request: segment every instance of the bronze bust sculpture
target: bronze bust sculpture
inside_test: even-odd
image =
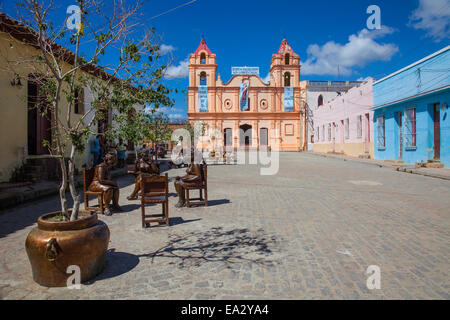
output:
[[[185,206],[185,186],[192,187],[200,186],[202,182],[202,165],[194,162],[194,152],[191,152],[191,163],[186,171],[186,175],[182,177],[177,176],[174,182],[174,185],[178,195],[179,200],[175,207],[179,208]]]
[[[138,155],[138,159],[136,160],[133,173],[137,175],[134,189],[130,196],[127,197],[128,200],[133,200],[137,199],[137,196],[140,189],[141,176],[149,174],[160,174],[160,169],[155,164],[152,160],[148,149],[140,151]]]
[[[121,207],[120,207],[118,202],[119,198],[119,188],[117,182],[110,180],[110,174],[109,170],[114,166],[116,162],[116,158],[114,153],[108,152],[105,156],[102,163],[96,166],[95,169],[94,177],[89,187],[89,191],[100,192],[104,192],[105,211],[105,215],[111,215],[110,204],[112,200],[113,204],[112,208],[118,211],[122,211]]]

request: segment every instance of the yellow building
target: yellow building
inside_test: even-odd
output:
[[[245,149],[257,149],[268,146],[273,150],[290,151],[299,151],[305,148],[304,113],[305,90],[300,81],[300,62],[299,57],[288,44],[287,40],[283,40],[277,53],[272,55],[270,70],[270,80],[267,84],[256,74],[247,74],[245,67],[240,74],[239,69],[229,81],[224,83],[217,73],[216,55],[210,51],[203,38],[196,51],[189,57],[188,117],[191,122],[199,121],[206,125],[207,131],[216,131],[215,147],[209,146],[210,150],[220,147],[230,150]]]
[[[56,159],[51,157],[48,149],[42,145],[42,140],[51,140],[52,132],[52,120],[50,116],[42,116],[35,107],[39,89],[39,84],[33,80],[33,75],[39,67],[33,67],[28,63],[16,63],[35,60],[31,58],[41,52],[36,48],[24,42],[35,43],[33,36],[23,25],[0,12],[0,131],[0,144],[1,148],[0,167],[0,182],[10,181],[14,171],[27,164],[30,174],[29,179],[43,180],[57,178],[59,165]],[[89,110],[93,95],[85,88],[79,97],[71,116],[73,122],[78,121],[85,112]],[[79,171],[84,163],[89,165],[90,151],[88,146],[84,155],[76,155],[76,167]],[[61,99],[61,118],[66,118],[68,108],[66,99]],[[110,76],[96,69],[96,74],[106,77]],[[99,123],[100,128],[93,127],[93,130],[102,131],[103,124]],[[67,70],[71,67],[68,63],[61,66]],[[85,123],[93,118],[93,113],[89,118],[85,119]],[[46,74],[48,70],[43,69],[41,74]],[[89,71],[96,67],[90,64]],[[111,122],[111,112],[107,121]],[[67,49],[63,52],[70,54]]]

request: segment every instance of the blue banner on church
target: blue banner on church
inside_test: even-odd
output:
[[[199,109],[199,112],[208,112],[207,103],[207,85],[199,85],[198,88]]]
[[[248,97],[249,87],[249,83],[241,83],[240,88],[239,100],[240,102],[240,110],[243,111],[247,111],[249,110]]]
[[[293,110],[293,87],[285,87],[284,90],[284,111],[287,112],[292,112]]]

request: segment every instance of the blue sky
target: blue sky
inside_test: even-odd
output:
[[[301,80],[338,80],[338,64],[340,68],[340,80],[357,80],[371,76],[378,79],[430,54],[448,45],[450,37],[450,0],[340,0],[249,0],[245,1],[229,0],[225,1],[209,0],[155,0],[146,2],[143,10],[144,18],[148,26],[154,26],[162,38],[165,50],[170,52],[173,62],[165,82],[170,88],[186,89],[188,84],[186,58],[198,47],[202,34],[205,38],[208,46],[217,56],[218,72],[224,82],[231,78],[231,66],[259,66],[261,78],[267,77],[272,53],[277,51],[284,36],[299,56],[302,64]],[[366,12],[369,5],[378,5],[381,10],[382,30],[368,32],[366,22],[369,16]],[[176,102],[172,111],[167,111],[173,119],[186,117],[187,104],[182,93],[172,95]],[[58,0],[58,8],[54,14],[55,19],[66,18],[65,8],[76,1]],[[15,18],[15,11],[11,0],[0,0],[0,9]]]

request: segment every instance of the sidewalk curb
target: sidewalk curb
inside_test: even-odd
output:
[[[52,195],[59,194],[59,182],[55,181],[51,181],[53,182],[48,182],[49,186],[39,188],[39,183],[30,186],[38,189],[23,191],[19,191],[12,189],[9,191],[0,192],[0,214],[4,213],[4,210],[24,203],[36,200]],[[111,179],[117,178],[123,176],[127,174],[126,167],[121,170],[115,170],[111,172]],[[75,182],[77,189],[82,188],[83,184],[82,177],[78,176]],[[27,186],[22,188],[28,188]]]
[[[350,161],[369,165],[376,166],[381,168],[385,168],[400,172],[402,172],[430,177],[435,178],[446,180],[450,180],[450,176],[435,174],[437,173],[431,173],[420,171],[420,169],[416,169],[415,167],[411,167],[411,165],[406,165],[403,167],[395,167],[389,164],[385,164],[381,163],[371,162],[371,160],[362,160],[331,155],[330,154],[316,153],[310,151],[306,151],[307,154],[340,160],[346,161]]]

